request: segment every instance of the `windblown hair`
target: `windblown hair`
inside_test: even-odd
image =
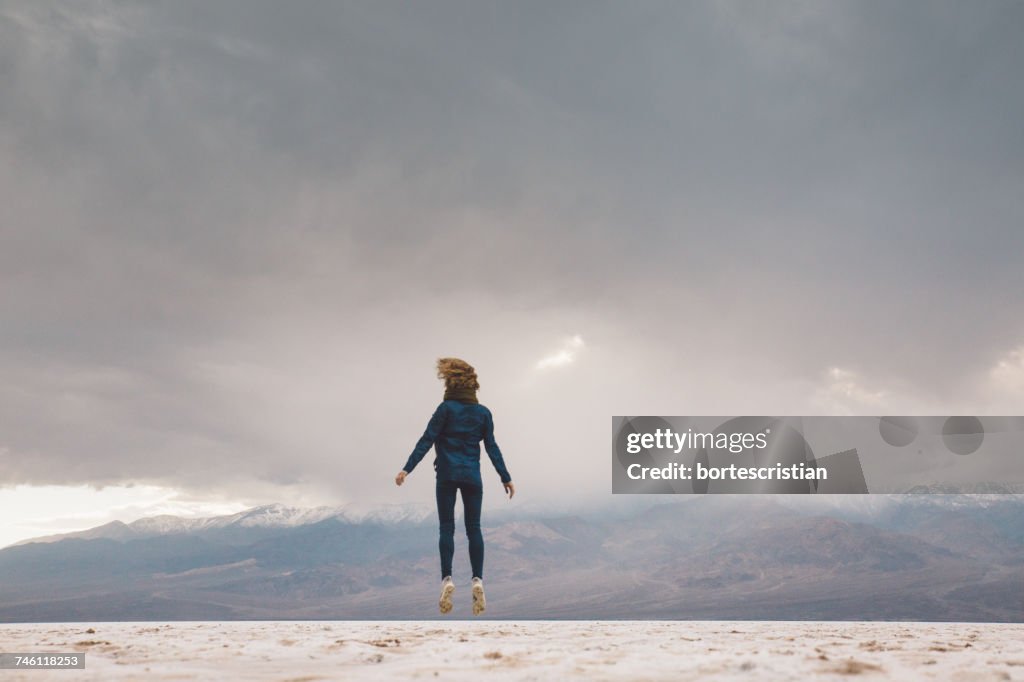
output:
[[[437,362],[437,377],[444,380],[446,389],[465,389],[478,390],[480,386],[477,377],[474,367],[463,360],[456,358],[440,358]]]

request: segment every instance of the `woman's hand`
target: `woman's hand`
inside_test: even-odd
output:
[[[404,470],[402,470],[395,476],[395,482],[397,486],[401,486],[403,483],[408,473]]]
[[[508,495],[509,499],[510,499],[514,496],[515,490],[514,484],[510,481],[503,484],[505,491]]]

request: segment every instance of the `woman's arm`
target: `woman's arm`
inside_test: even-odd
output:
[[[396,484],[401,486],[406,474],[410,473],[430,449],[443,429],[447,416],[447,409],[443,401],[434,412],[423,434],[414,448],[401,472],[396,477]]]
[[[505,484],[506,492],[510,489],[511,476],[507,469],[500,449],[495,439],[494,430],[493,417],[488,410],[485,424],[483,439],[486,451],[494,467],[499,474],[502,483]]]

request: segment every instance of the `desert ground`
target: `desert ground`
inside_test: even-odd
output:
[[[0,652],[86,652],[85,670],[0,670],[0,680],[276,680],[280,681],[433,679],[478,680],[483,672],[491,680],[685,680],[698,679],[751,680],[851,679],[1024,680],[1024,624],[857,622],[704,621],[451,621],[371,621],[128,622],[0,624]]]

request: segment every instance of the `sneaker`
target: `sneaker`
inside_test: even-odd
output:
[[[486,603],[482,580],[476,576],[472,580],[473,615],[480,615],[485,611]]]
[[[442,588],[439,603],[439,609],[442,614],[448,614],[453,608],[452,596],[455,590],[455,586],[450,576],[446,576],[442,581]]]

